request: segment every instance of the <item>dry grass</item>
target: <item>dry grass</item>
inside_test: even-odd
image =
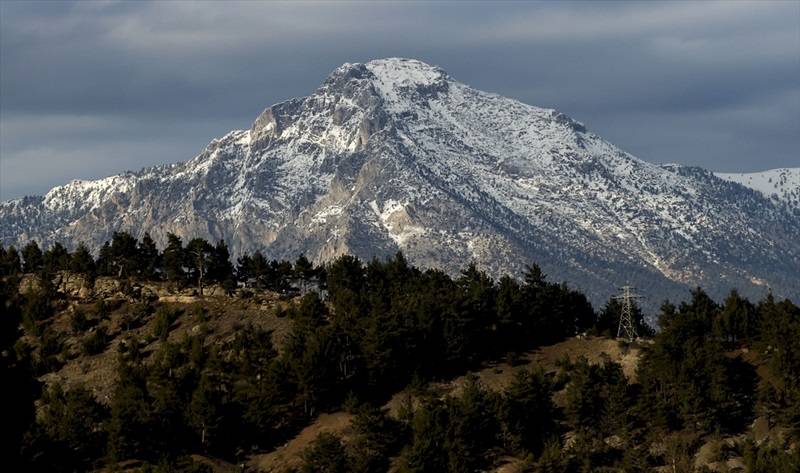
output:
[[[294,438],[272,452],[253,456],[247,464],[249,468],[268,473],[281,473],[292,468],[299,468],[303,464],[302,456],[304,451],[320,433],[327,432],[341,435],[346,439],[350,432],[350,426],[353,415],[345,412],[337,412],[329,414],[322,414],[310,425],[305,428]]]
[[[636,368],[642,348],[636,344],[623,348],[617,340],[600,337],[574,337],[556,344],[540,348],[522,355],[517,365],[512,367],[509,363],[491,363],[473,373],[485,387],[497,391],[504,391],[511,383],[517,370],[540,367],[546,371],[554,371],[558,361],[567,358],[574,362],[580,357],[586,357],[589,363],[598,364],[607,361],[612,361],[621,364],[625,374],[631,381],[635,380]],[[442,397],[459,394],[466,380],[466,375],[443,382],[432,383],[429,389]],[[386,405],[393,415],[397,415],[402,405],[407,402],[407,393],[403,392],[395,394]]]

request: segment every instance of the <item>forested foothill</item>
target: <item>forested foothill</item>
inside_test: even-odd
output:
[[[365,262],[346,254],[321,267],[301,256],[295,261],[274,261],[257,252],[231,261],[226,244],[170,236],[167,246],[159,250],[147,234],[140,241],[126,233],[115,233],[95,257],[83,245],[71,251],[57,243],[44,250],[32,242],[20,250],[0,247],[0,346],[5,404],[2,443],[9,471],[237,471],[256,468],[248,459],[286,444],[322,413],[348,412],[352,419],[346,432],[324,431],[305,447],[301,460],[286,471],[319,472],[429,472],[520,471],[545,472],[636,471],[715,471],[800,472],[800,307],[771,295],[754,303],[732,291],[724,301],[714,301],[699,287],[678,304],[665,302],[657,315],[658,331],[651,328],[638,308],[634,318],[643,340],[618,342],[621,350],[636,348],[642,352],[631,375],[619,363],[566,355],[552,366],[524,361],[527,354],[567,340],[615,336],[621,307],[614,298],[596,312],[583,294],[563,283],[551,282],[534,263],[520,279],[508,275],[496,280],[471,264],[457,275],[410,266],[400,253],[390,259]],[[281,339],[257,320],[241,320],[223,335],[214,336],[225,308],[263,293],[281,294],[261,317],[285,321],[288,328]],[[87,280],[110,278],[120,281],[120,296],[64,294],[53,282],[59,274],[78,274]],[[128,287],[149,282],[193,289],[196,296],[191,305],[124,296]],[[113,376],[106,391],[91,383],[69,382],[69,368],[101,359],[113,359]],[[490,388],[475,372],[502,363],[515,367],[513,378],[501,389]],[[443,394],[431,385],[467,374],[459,389]],[[224,287],[224,295],[204,296],[204,287]],[[397,409],[386,407],[400,392],[406,401]],[[33,278],[38,282],[22,288],[19,282]]]

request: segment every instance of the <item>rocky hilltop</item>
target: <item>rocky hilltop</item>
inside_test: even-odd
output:
[[[779,296],[800,297],[800,220],[789,206],[699,168],[653,165],[622,151],[564,114],[471,88],[453,79],[444,70],[415,60],[392,58],[339,66],[311,95],[269,106],[248,129],[235,131],[211,142],[201,154],[187,162],[150,168],[94,181],[74,181],[42,195],[0,203],[1,243],[20,245],[27,241],[101,244],[118,229],[140,236],[147,231],[162,245],[169,231],[187,238],[225,239],[235,254],[261,249],[268,257],[292,259],[302,252],[317,263],[346,252],[368,259],[402,250],[413,264],[457,271],[473,260],[494,274],[518,274],[525,264],[536,260],[554,280],[567,280],[601,302],[620,285],[630,281],[658,301],[666,297],[683,297],[688,286],[703,285],[716,297],[734,287],[755,298],[771,287]]]

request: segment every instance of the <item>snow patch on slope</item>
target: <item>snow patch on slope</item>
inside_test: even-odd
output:
[[[722,179],[740,184],[761,193],[768,198],[774,199],[787,204],[792,207],[800,209],[800,168],[779,168],[760,172],[748,173],[715,173],[716,176]]]
[[[423,227],[412,223],[411,219],[406,209],[406,204],[391,199],[386,201],[381,209],[377,202],[373,200],[369,203],[370,207],[376,215],[381,223],[388,233],[390,238],[399,246],[403,247],[410,239],[424,236],[427,230]]]

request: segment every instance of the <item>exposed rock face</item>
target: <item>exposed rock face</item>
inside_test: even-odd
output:
[[[18,290],[20,294],[28,294],[37,291],[42,287],[41,280],[39,276],[35,274],[24,274],[21,278],[19,283]]]
[[[94,292],[94,283],[84,275],[67,271],[59,271],[53,275],[51,282],[54,289],[59,292],[69,297],[78,298],[88,298],[93,296]],[[41,276],[37,274],[32,274],[28,273],[21,276],[18,290],[20,294],[26,294],[40,290],[42,286]]]
[[[113,277],[98,277],[93,280],[82,274],[65,271],[60,271],[53,275],[51,283],[56,291],[68,297],[75,299],[107,299],[114,298],[145,302],[160,300],[168,302],[183,301],[190,299],[197,299],[198,293],[197,289],[193,287],[187,287],[181,288],[165,282],[148,282],[130,281]],[[19,287],[20,294],[26,294],[42,289],[41,275],[28,273],[21,276]],[[223,297],[231,295],[222,285],[214,284],[203,287],[203,297]]]
[[[119,296],[124,298],[123,287],[123,283],[119,279],[110,277],[98,277],[95,281],[93,295],[100,298],[107,298]]]
[[[89,298],[93,293],[93,283],[85,275],[66,271],[59,271],[53,281],[57,291],[65,294],[71,297],[82,298]]]
[[[262,112],[249,130],[235,131],[211,142],[203,153],[188,162],[151,168],[96,181],[75,181],[41,196],[0,203],[3,244],[21,244],[30,239],[99,245],[121,228],[140,236],[147,230],[162,245],[169,231],[187,238],[225,239],[236,254],[262,249],[269,257],[294,259],[300,252],[320,263],[346,252],[365,258],[380,257],[402,250],[411,262],[456,272],[472,260],[496,275],[503,273],[518,275],[525,265],[536,260],[554,280],[566,280],[588,292],[595,302],[603,301],[623,283],[633,282],[656,303],[666,297],[683,297],[687,288],[701,284],[718,297],[734,286],[749,296],[762,296],[770,286],[779,296],[800,297],[800,219],[788,207],[702,169],[648,164],[622,151],[563,114],[473,89],[452,79],[442,70],[414,60],[389,59],[340,66],[311,96],[279,103]]]

